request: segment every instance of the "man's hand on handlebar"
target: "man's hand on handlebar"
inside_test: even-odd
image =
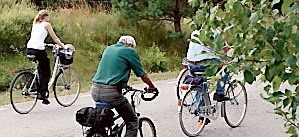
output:
[[[144,89],[146,92],[147,93],[154,93],[158,91],[159,90],[155,87],[151,88],[150,86],[149,88],[145,87]]]

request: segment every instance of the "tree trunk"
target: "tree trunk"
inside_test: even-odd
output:
[[[181,21],[180,9],[179,4],[180,0],[176,0],[175,6],[173,10],[174,15],[173,13],[174,21],[175,32],[181,32],[181,25],[180,21]]]
[[[176,0],[175,3],[175,7],[174,5],[173,10],[174,28],[176,33],[182,33],[181,26],[181,20],[182,16],[181,18],[180,8],[182,8],[181,2],[180,0]],[[183,37],[179,37],[177,40],[178,44],[178,46],[184,48],[185,50],[185,56],[187,53],[188,47]]]

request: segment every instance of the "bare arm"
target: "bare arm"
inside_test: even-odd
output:
[[[141,77],[142,81],[148,85],[149,87],[149,89],[156,89],[152,82],[146,73],[144,73]]]
[[[58,44],[61,48],[65,49],[68,48],[64,46],[64,45],[56,35],[50,23],[47,23],[45,26],[46,29],[49,33],[54,42]]]

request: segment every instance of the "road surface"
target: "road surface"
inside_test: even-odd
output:
[[[54,99],[50,98],[51,104],[47,106],[42,104],[40,100],[34,109],[29,114],[23,115],[17,113],[12,109],[11,105],[1,106],[0,109],[0,137],[82,137],[82,130],[80,125],[75,120],[75,114],[78,109],[87,106],[95,106],[89,92],[86,93],[80,94],[79,98],[75,104],[69,107],[61,107]],[[246,137],[285,137],[288,135],[284,133],[284,120],[273,112],[273,106],[259,97],[259,94],[263,92],[260,84],[256,83],[250,85],[246,85],[248,96],[248,110],[245,119],[239,128],[231,128],[225,123],[224,119],[220,117],[206,126],[204,130],[201,134],[201,136],[208,137],[235,137],[239,136]],[[180,127],[179,123],[176,103],[175,84],[175,79],[170,80],[154,82],[157,87],[159,88],[160,92],[159,96],[152,102],[147,102],[143,101],[137,109],[144,116],[146,116],[152,119],[156,127],[158,137],[185,137],[185,136]],[[143,83],[138,85],[134,85],[135,88],[142,88],[146,86]]]

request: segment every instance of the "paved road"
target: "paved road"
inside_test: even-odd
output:
[[[82,130],[80,125],[75,120],[75,111],[85,106],[93,106],[94,104],[90,96],[90,92],[85,94],[81,94],[79,99],[73,106],[65,108],[58,105],[55,100],[51,99],[51,105],[46,106],[39,102],[33,110],[28,115],[21,115],[15,112],[10,105],[0,107],[0,137],[82,137]],[[221,117],[207,125],[201,135],[205,137],[230,137],[234,136],[253,137],[284,137],[288,136],[284,132],[283,119],[273,113],[273,106],[269,103],[261,99],[258,94],[262,92],[261,85],[255,83],[252,85],[246,85],[249,103],[248,106],[248,112],[241,126],[237,128],[230,128]],[[175,89],[175,84],[174,79],[171,80],[155,82],[155,84],[160,90],[160,94],[157,99],[151,102],[141,102],[141,105],[137,108],[141,114],[150,117],[156,125],[158,137],[183,137],[185,136],[181,130],[179,125],[177,111]],[[141,88],[146,86],[142,84],[133,86],[137,88]]]

